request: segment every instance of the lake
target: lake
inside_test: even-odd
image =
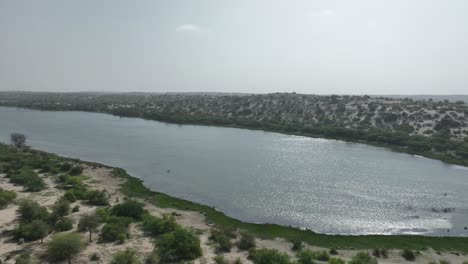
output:
[[[468,231],[463,228],[468,225],[468,168],[441,163],[442,162],[395,152],[382,148],[333,140],[310,138],[258,131],[230,128],[170,124],[133,118],[122,118],[106,114],[78,112],[52,112],[0,107],[0,141],[8,143],[10,133],[19,132],[27,135],[29,144],[34,148],[62,155],[124,168],[130,174],[143,180],[151,189],[214,207],[232,217],[250,222],[273,223],[308,228],[320,233],[341,234],[408,234],[468,236]],[[446,213],[440,211],[445,208],[454,208],[454,212]]]

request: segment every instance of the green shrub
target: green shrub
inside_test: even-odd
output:
[[[339,258],[333,258],[333,257],[329,259],[328,264],[345,264],[345,261],[343,259]]]
[[[39,177],[37,173],[31,170],[25,169],[21,169],[23,170],[13,172],[9,172],[8,177],[9,177],[11,182],[15,184],[18,184],[24,186],[25,190],[35,192],[40,191],[45,188],[45,184],[43,180]]]
[[[23,224],[13,230],[13,233],[16,239],[23,239],[26,241],[33,241],[41,239],[41,242],[44,237],[46,237],[49,232],[49,225],[44,222],[45,221],[39,220],[34,220],[30,223]]]
[[[350,264],[376,264],[378,263],[376,259],[371,257],[367,252],[360,252],[353,256],[351,260],[351,261],[347,262]]]
[[[255,264],[290,264],[290,258],[287,254],[279,252],[278,250],[274,249],[256,249],[258,250],[253,250],[249,256]]]
[[[68,231],[72,229],[73,227],[73,222],[70,218],[64,217],[55,224],[54,229],[55,231],[60,232]]]
[[[242,264],[243,263],[241,259],[239,257],[237,258],[236,259],[233,263],[234,264]]]
[[[41,206],[36,202],[29,200],[22,200],[20,203],[18,211],[20,218],[21,222],[28,223],[34,220],[40,220],[47,221],[49,217],[49,214],[46,207]]]
[[[241,235],[241,237],[237,244],[237,247],[241,250],[249,250],[256,247],[255,237],[250,234],[243,232]]]
[[[46,255],[51,261],[55,262],[57,261],[68,260],[69,264],[71,262],[71,258],[81,252],[84,247],[81,236],[75,233],[66,233],[64,234],[60,234],[56,235],[47,243],[46,248]]]
[[[225,257],[221,255],[218,255],[213,258],[213,259],[216,264],[229,264],[229,262]]]
[[[127,249],[124,251],[122,251],[115,254],[112,259],[110,263],[111,264],[139,264],[140,262],[138,258],[137,253],[135,250],[131,249]]]
[[[70,213],[70,202],[66,199],[61,199],[55,203],[52,209],[52,214],[58,218],[59,220]]]
[[[65,162],[60,165],[60,169],[62,172],[66,172],[70,171],[71,167],[70,163],[66,162]]]
[[[104,225],[101,231],[99,239],[99,242],[111,242],[118,241],[123,242],[123,240],[125,240],[127,236],[127,232],[128,224],[121,222],[113,221],[115,222],[111,222]]]
[[[301,264],[315,264],[314,259],[316,259],[316,253],[310,250],[303,250],[297,253],[297,262]]]
[[[105,206],[109,204],[108,200],[108,196],[106,192],[104,191],[95,190],[91,190],[87,192],[86,197],[87,202],[92,205],[103,206]]]
[[[70,170],[69,174],[73,176],[81,175],[83,171],[83,168],[80,166],[73,166]]]
[[[176,222],[174,217],[165,215],[161,218],[156,217],[149,215],[148,215],[144,217],[143,224],[143,229],[144,231],[149,233],[153,236],[157,236],[166,233],[174,231],[179,226]]]
[[[212,229],[211,232],[209,239],[217,244],[216,245],[216,251],[219,252],[230,252],[230,251],[232,247],[231,237],[230,237],[222,230],[216,229]]]
[[[72,210],[72,212],[79,212],[80,208],[80,206],[79,205],[75,205]]]
[[[405,260],[410,261],[414,261],[416,259],[416,255],[415,254],[412,250],[406,249],[402,251],[401,255]]]
[[[111,210],[111,214],[117,216],[128,217],[132,218],[136,220],[141,220],[142,216],[145,211],[143,208],[143,203],[133,200],[127,200],[120,204],[113,206]]]
[[[145,263],[146,264],[160,264],[160,260],[159,256],[155,250],[154,252],[153,252],[146,258]]]
[[[15,199],[17,195],[15,191],[3,190],[5,189],[0,188],[0,209],[4,208],[9,204]]]
[[[193,232],[182,228],[177,228],[174,232],[168,233],[162,236],[157,242],[160,258],[163,263],[172,262],[170,263],[186,260],[194,260],[202,255],[202,251],[200,245],[200,240],[198,236]]]
[[[338,253],[337,249],[336,248],[332,248],[329,250],[329,254],[332,255],[337,255]]]
[[[302,241],[300,240],[295,240],[293,241],[292,242],[292,248],[290,248],[294,251],[297,251],[302,249],[303,245],[302,246]]]
[[[15,264],[30,264],[31,262],[31,258],[29,253],[25,252],[21,253],[17,258],[16,257]]]

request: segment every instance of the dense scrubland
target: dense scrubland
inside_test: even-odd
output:
[[[26,137],[12,137],[13,146],[0,144],[0,260],[5,263],[122,263],[245,263],[264,264],[275,263],[282,264],[297,263],[302,264],[325,263],[390,263],[406,261],[414,261],[421,263],[452,261],[459,263],[466,260],[465,255],[468,251],[468,237],[382,236],[346,236],[317,234],[311,231],[269,224],[249,224],[228,217],[212,208],[149,190],[141,181],[128,175],[124,170],[99,164],[66,158],[30,149],[26,146]]]
[[[0,105],[46,110],[73,110],[108,113],[120,116],[142,118],[174,123],[238,127],[263,130],[314,137],[320,137],[372,144],[391,148],[395,150],[441,160],[446,162],[468,166],[468,107],[464,101],[438,101],[430,99],[424,100],[381,98],[366,96],[340,96],[336,95],[326,96],[278,93],[261,95],[201,94],[156,94],[134,93],[123,94],[75,93],[36,93],[0,92]]]

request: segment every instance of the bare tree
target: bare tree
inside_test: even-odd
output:
[[[18,133],[12,133],[10,136],[10,140],[12,145],[19,149],[27,147],[26,146],[26,137],[24,134]]]

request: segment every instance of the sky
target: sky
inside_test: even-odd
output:
[[[153,0],[126,1],[120,0],[0,0],[0,90],[43,91],[69,92],[74,91],[163,92],[232,92],[253,93],[292,92],[312,94],[468,94],[468,0],[344,0],[340,1],[302,0],[167,0],[163,1]]]

